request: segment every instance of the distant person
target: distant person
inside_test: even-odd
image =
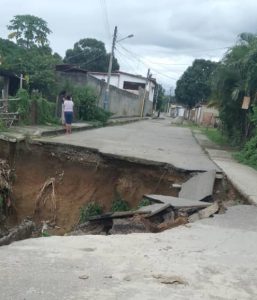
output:
[[[70,95],[69,95],[65,98],[64,103],[64,113],[66,129],[66,134],[71,134],[71,126],[73,119],[73,110],[74,104]]]

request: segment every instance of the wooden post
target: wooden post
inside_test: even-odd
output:
[[[23,74],[21,74],[20,77],[20,89],[24,88],[23,87]]]

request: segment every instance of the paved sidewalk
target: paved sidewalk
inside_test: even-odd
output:
[[[197,140],[201,146],[205,149],[209,156],[220,168],[223,171],[234,186],[251,204],[257,205],[257,171],[250,167],[240,163],[233,159],[232,155],[229,151],[221,150],[219,146],[210,141],[206,136],[199,132],[195,132],[194,135]]]
[[[223,150],[211,149],[206,149],[211,159],[223,170],[223,171],[231,182],[242,195],[251,203],[257,205],[257,171],[250,167],[237,162],[232,158],[231,153]]]

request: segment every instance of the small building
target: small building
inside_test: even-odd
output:
[[[214,127],[218,125],[219,121],[219,112],[216,108],[212,107],[208,107],[208,105],[200,105],[200,104],[195,107],[191,109],[187,109],[184,116],[185,118],[196,123],[200,125]]]
[[[1,95],[0,93],[0,98],[8,98],[8,95],[15,95],[17,92],[19,88],[19,77],[12,72],[8,71],[9,70],[0,69],[0,89]]]
[[[185,108],[183,106],[177,105],[172,104],[171,106],[170,104],[169,111],[169,116],[173,118],[180,117],[184,117],[185,112]]]
[[[139,90],[141,89],[145,89],[146,84],[148,81],[148,84],[146,88],[149,93],[149,101],[153,102],[155,89],[156,85],[156,80],[152,78],[149,80],[145,77],[120,71],[116,71],[111,74],[110,81],[110,85],[114,86],[120,89],[122,89],[135,94],[139,96]],[[107,82],[108,73],[98,72],[88,72],[90,75],[98,79],[103,80]]]
[[[131,77],[127,76],[120,76],[116,73],[111,78],[109,90],[109,105],[108,109],[113,115],[113,117],[118,117],[125,116],[130,117],[151,115],[153,106],[153,93],[152,96],[152,101],[149,100],[148,91],[145,94],[144,89],[147,79],[140,76],[131,75]],[[56,65],[56,78],[59,85],[65,87],[68,83],[68,85],[84,87],[89,86],[94,90],[97,96],[97,105],[103,108],[104,104],[106,85],[107,77],[107,73],[91,72],[79,68],[74,65],[63,64],[61,65]],[[122,89],[117,86],[119,81],[125,83],[125,78],[129,79],[131,83],[134,78],[137,89],[138,90]],[[62,95],[60,94],[58,98],[58,104],[57,115],[59,115]],[[152,79],[150,82],[150,87],[156,81]]]

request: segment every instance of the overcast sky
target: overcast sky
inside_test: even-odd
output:
[[[8,33],[6,26],[15,14],[31,14],[42,18],[47,21],[52,33],[49,38],[52,49],[63,56],[68,48],[72,48],[74,43],[80,39],[89,37],[101,40],[106,44],[107,51],[110,52],[112,35],[116,24],[118,28],[118,38],[122,38],[130,34],[134,34],[133,38],[125,40],[117,44],[116,55],[119,61],[122,71],[145,75],[149,67],[153,76],[168,89],[175,86],[176,81],[195,58],[202,58],[214,60],[219,60],[225,52],[227,48],[236,42],[238,34],[242,32],[257,33],[257,0],[251,0],[151,0],[25,0],[0,0],[1,7],[0,14],[0,37],[7,38]]]

